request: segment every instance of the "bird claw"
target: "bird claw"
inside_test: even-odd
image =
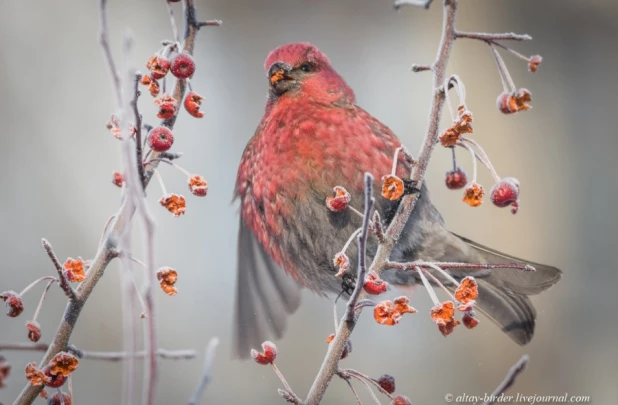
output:
[[[406,195],[420,193],[421,189],[418,187],[420,186],[419,182],[413,180],[405,179],[403,180],[404,184],[404,195]]]
[[[356,286],[356,277],[353,275],[349,273],[345,273],[342,277],[342,285],[341,283],[342,292],[344,292],[349,295],[353,292]]]

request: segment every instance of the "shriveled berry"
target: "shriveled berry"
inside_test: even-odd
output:
[[[23,302],[21,296],[17,293],[13,291],[7,291],[0,293],[0,299],[4,300],[6,305],[8,309],[7,316],[12,317],[16,317],[20,315],[23,311],[24,307]]]
[[[391,401],[390,405],[411,405],[411,402],[409,398],[405,396],[397,396]]]
[[[184,106],[187,112],[194,117],[201,118],[205,115],[203,111],[200,111],[201,102],[204,98],[197,93],[192,91],[186,95],[184,102]]]
[[[29,340],[33,342],[37,342],[40,340],[42,333],[40,325],[35,321],[31,320],[31,321],[26,322],[26,327],[28,331],[28,336]]]
[[[152,79],[160,79],[164,77],[168,72],[170,68],[171,62],[165,57],[161,55],[154,55],[147,61],[146,67],[150,70]]]
[[[535,73],[538,69],[538,68],[541,63],[543,58],[539,55],[534,55],[532,56],[531,56],[528,64],[528,68],[530,72]]]
[[[193,176],[189,178],[189,188],[193,195],[202,197],[206,196],[208,189],[208,185],[205,179],[201,176],[197,175],[193,175]]]
[[[445,183],[447,188],[453,190],[460,189],[466,186],[467,182],[468,182],[466,172],[461,168],[457,166],[456,170],[446,172],[445,179]]]
[[[170,70],[174,76],[180,79],[186,79],[191,77],[195,71],[195,62],[192,56],[186,52],[182,52],[174,56],[171,62],[171,66]]]
[[[495,184],[490,191],[490,197],[493,204],[499,207],[506,207],[518,201],[520,188],[518,180],[512,177],[505,177]]]
[[[43,372],[47,378],[45,381],[45,385],[48,387],[53,388],[58,388],[62,386],[63,386],[66,381],[66,377],[61,373],[54,375],[51,374],[51,370],[52,370],[50,366],[48,366],[43,369]]]
[[[148,137],[148,144],[154,151],[159,152],[164,152],[170,149],[174,141],[174,137],[171,130],[163,126],[154,128],[149,132]]]
[[[118,187],[122,187],[122,186],[124,182],[124,175],[118,172],[114,172],[113,175],[112,183]]]
[[[274,343],[269,341],[265,341],[262,345],[263,353],[259,352],[254,349],[251,349],[251,355],[255,362],[262,365],[272,364],[276,358],[277,353],[277,349]]]
[[[383,389],[390,394],[391,394],[396,391],[395,390],[395,380],[393,376],[387,374],[383,374],[377,381],[381,388]]]

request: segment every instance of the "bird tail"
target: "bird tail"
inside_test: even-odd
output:
[[[484,276],[477,278],[479,289],[479,296],[477,302],[477,309],[484,314],[512,339],[520,345],[524,345],[531,341],[534,332],[536,312],[528,296],[540,293],[558,282],[562,274],[560,270],[554,267],[526,261],[497,251],[479,244],[463,237],[455,235],[471,247],[475,253],[479,255],[484,263],[492,264],[509,263],[529,264],[535,267],[536,271],[532,272],[509,269],[494,269]]]

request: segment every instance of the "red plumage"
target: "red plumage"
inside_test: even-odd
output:
[[[341,291],[341,279],[335,277],[337,270],[332,260],[353,232],[361,226],[361,218],[350,211],[330,212],[325,203],[326,196],[332,195],[334,186],[343,186],[349,191],[352,205],[362,210],[364,172],[371,172],[376,180],[390,173],[394,151],[401,144],[392,131],[357,105],[353,91],[332,67],[327,57],[310,43],[300,43],[281,46],[268,55],[265,66],[270,86],[264,115],[255,133],[243,153],[237,176],[235,196],[241,200],[240,215],[236,317],[236,351],[244,358],[265,339],[282,337],[288,315],[296,310],[300,303],[300,287],[308,288],[321,295]],[[536,264],[536,273],[463,269],[450,272],[458,280],[470,274],[477,277],[480,291],[478,308],[519,344],[525,344],[532,338],[536,313],[527,295],[537,293],[558,282],[561,272],[553,267]],[[430,202],[427,190],[423,185],[417,204],[390,258],[396,261],[424,260],[475,263],[523,262],[450,233],[445,227],[443,219]],[[381,275],[391,285],[407,286],[418,281],[413,272],[390,269]],[[397,209],[398,203],[377,196],[376,207],[387,225]],[[353,243],[347,250],[350,274],[356,275],[357,247]],[[371,261],[378,243],[370,234],[366,254]],[[407,164],[400,161],[397,174],[403,178],[409,175]]]

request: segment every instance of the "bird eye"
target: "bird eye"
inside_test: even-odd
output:
[[[312,68],[311,64],[307,63],[303,63],[300,67],[301,70],[305,72],[311,72]]]

